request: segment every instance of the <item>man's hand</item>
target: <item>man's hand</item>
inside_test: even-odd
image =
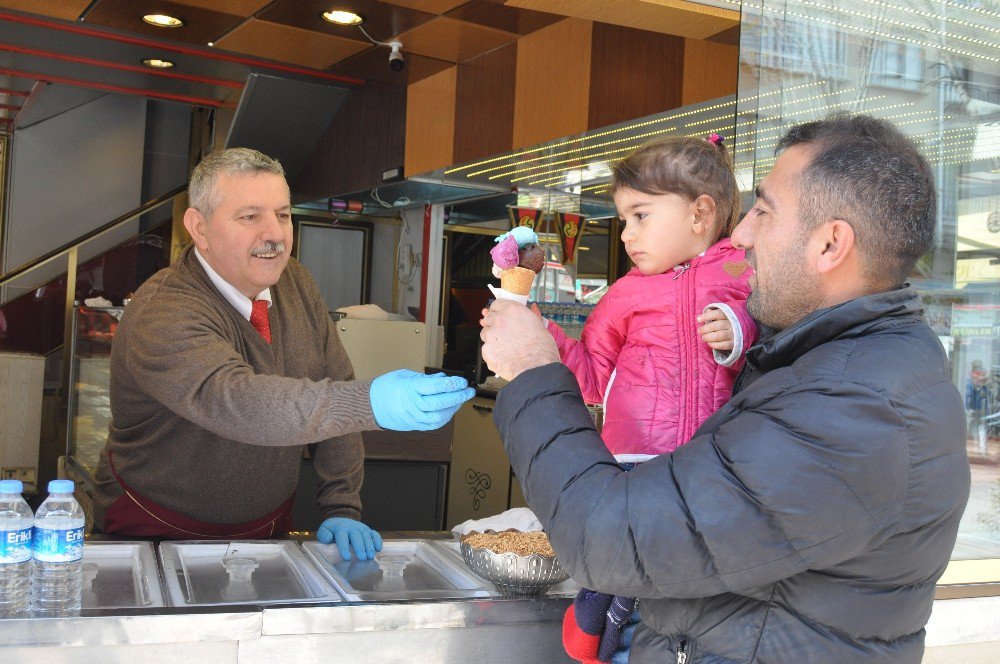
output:
[[[731,322],[723,311],[717,308],[710,308],[697,317],[699,335],[712,349],[724,352],[731,352],[734,347],[734,335]]]
[[[336,543],[341,558],[346,561],[351,560],[351,547],[356,553],[357,559],[362,561],[374,559],[375,553],[382,550],[382,539],[378,532],[373,530],[363,523],[352,519],[340,517],[326,519],[317,530],[317,540],[324,544]]]
[[[428,375],[408,370],[397,370],[377,377],[372,382],[370,389],[370,399],[373,413],[379,426],[385,429],[400,431],[425,431],[437,429],[447,423],[463,403],[474,396],[475,390],[469,387],[467,381],[462,377],[446,376],[442,373]]]
[[[561,360],[554,340],[546,329],[544,320],[524,305],[510,301],[496,300],[489,308],[483,310],[481,339],[483,340],[482,357],[492,371],[503,379],[511,380],[524,371]]]

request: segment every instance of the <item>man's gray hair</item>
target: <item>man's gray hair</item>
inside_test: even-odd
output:
[[[218,173],[223,173],[229,176],[240,174],[272,173],[284,177],[284,169],[278,161],[256,150],[236,147],[214,151],[202,159],[192,172],[188,190],[190,206],[196,209],[208,219],[220,203],[219,194],[215,186]]]

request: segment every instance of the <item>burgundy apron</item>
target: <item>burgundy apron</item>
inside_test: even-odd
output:
[[[261,539],[284,535],[292,529],[291,513],[294,494],[271,513],[252,521],[241,524],[214,524],[191,518],[159,505],[139,494],[125,483],[117,473],[109,450],[108,457],[110,470],[124,493],[109,506],[104,516],[104,533],[109,534],[143,537],[159,537],[177,539],[231,539],[236,538]]]

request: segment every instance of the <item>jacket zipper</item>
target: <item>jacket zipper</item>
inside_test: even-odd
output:
[[[684,344],[681,357],[682,377],[681,407],[679,411],[681,415],[678,430],[679,435],[678,442],[685,442],[690,439],[694,428],[693,424],[697,419],[696,409],[697,405],[697,390],[695,385],[696,357],[698,339],[692,339],[691,333],[688,327],[693,320],[695,299],[694,288],[695,280],[690,277],[692,270],[692,262],[687,262],[674,278],[680,280],[679,288],[683,296],[682,318],[681,322],[682,328],[681,338]],[[692,333],[697,338],[697,329]]]
[[[688,660],[688,654],[687,649],[688,641],[686,638],[682,638],[678,644],[676,655],[676,664],[686,664]]]

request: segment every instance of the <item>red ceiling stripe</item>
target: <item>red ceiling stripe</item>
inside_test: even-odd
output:
[[[243,83],[241,82],[160,70],[138,65],[130,65],[80,56],[74,56],[61,54],[50,51],[0,43],[0,51],[8,51],[58,60],[124,71],[136,72],[164,77],[238,89],[243,87]]]
[[[115,34],[75,25],[68,25],[36,18],[0,12],[0,20],[41,27],[131,44],[144,46],[211,59],[235,63],[253,67],[260,67],[364,86],[363,80],[322,71],[229,54],[213,50],[205,50],[170,44],[142,38]]]
[[[0,104],[0,109],[5,110],[18,110],[22,107],[20,105],[4,104]]]
[[[0,68],[0,75],[5,75],[55,83],[59,83],[119,93],[136,95],[193,104],[201,106],[218,107],[222,106],[223,102],[217,100],[199,97],[160,92],[146,89],[112,85],[79,79],[53,75],[29,72],[5,68]]]

